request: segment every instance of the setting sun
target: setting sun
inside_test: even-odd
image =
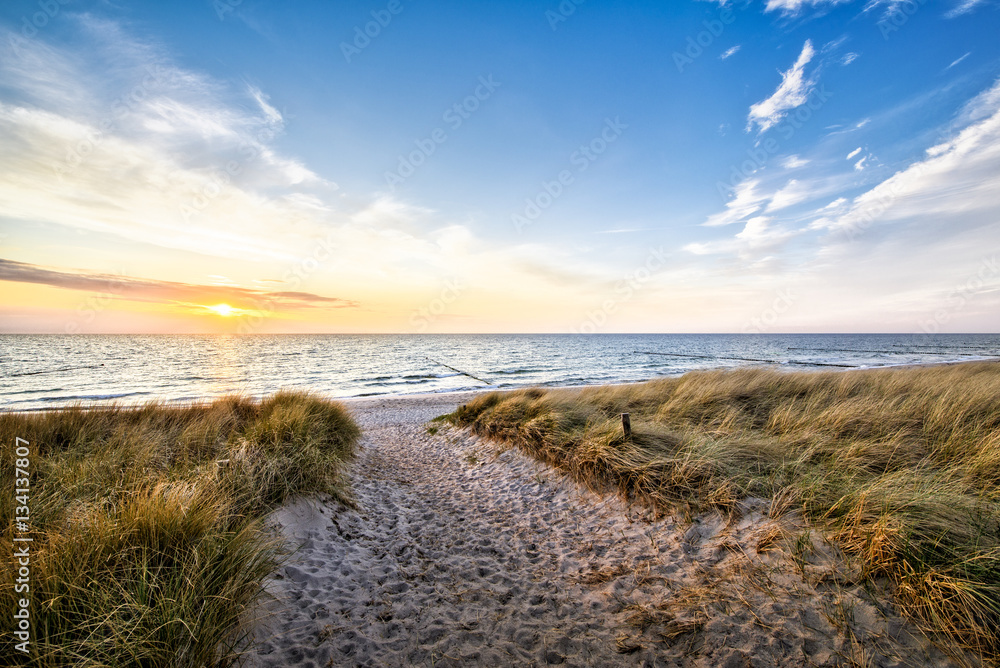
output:
[[[223,317],[229,317],[235,314],[239,310],[225,303],[218,304],[205,307],[207,308],[216,314]]]

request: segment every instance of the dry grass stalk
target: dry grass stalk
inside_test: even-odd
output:
[[[184,409],[151,404],[137,408],[70,409],[39,414],[0,414],[0,440],[12,444],[17,436],[30,442],[31,574],[34,655],[18,665],[42,668],[71,665],[192,667],[235,665],[247,638],[246,611],[260,594],[263,581],[282,557],[284,547],[261,525],[264,514],[293,494],[323,492],[346,499],[346,489],[339,473],[343,461],[352,455],[360,431],[342,406],[307,394],[285,392],[257,402],[235,396]],[[13,494],[0,494],[0,549],[10,555],[16,530]],[[0,570],[0,607],[14,610],[13,569]],[[5,489],[13,489],[13,448],[0,450],[0,465]]]
[[[765,368],[700,372],[635,385],[565,390],[529,390],[481,395],[448,418],[482,436],[511,445],[559,468],[594,490],[613,488],[626,499],[640,501],[662,512],[694,513],[714,507],[731,515],[748,496],[770,499],[772,519],[794,510],[829,532],[859,565],[865,578],[885,578],[895,587],[898,606],[930,633],[945,635],[955,649],[968,648],[987,661],[1000,660],[1000,447],[1000,363],[973,363],[950,366],[843,372],[789,373]],[[776,532],[759,538],[757,550],[765,550],[783,540]],[[621,437],[620,414],[631,415],[632,439]],[[803,543],[792,548],[804,567],[811,547]]]

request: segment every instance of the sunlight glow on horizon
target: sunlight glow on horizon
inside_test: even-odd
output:
[[[206,306],[207,309],[222,317],[231,317],[238,314],[239,310],[225,303],[220,303],[210,306]]]

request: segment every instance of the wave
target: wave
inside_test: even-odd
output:
[[[14,396],[26,394],[40,394],[66,391],[66,388],[60,388],[50,388],[30,389],[6,391],[2,394],[6,396]]]
[[[8,377],[17,377],[32,376],[69,371],[88,369],[97,369],[102,368],[106,365],[102,364],[74,366],[69,366],[39,371],[20,372],[16,373],[8,374]]]
[[[38,400],[48,402],[61,401],[66,402],[89,401],[99,401],[123,398],[133,396],[151,395],[149,391],[134,391],[132,392],[106,393],[104,394],[88,394],[68,395],[52,397],[40,397]]]
[[[735,335],[603,335],[594,337],[534,335],[448,336],[337,336],[334,345],[316,345],[325,340],[316,336],[232,339],[231,368],[217,366],[213,337],[37,337],[29,335],[0,335],[0,406],[25,410],[48,408],[74,402],[136,402],[155,398],[170,402],[207,400],[230,391],[252,392],[263,396],[288,386],[310,389],[332,397],[391,395],[501,389],[535,386],[581,386],[609,383],[639,382],[700,369],[724,369],[771,363],[792,373],[826,368],[831,371],[891,366],[995,359],[1000,347],[1000,335],[964,335],[947,338],[915,338],[911,335],[774,335],[747,336]]]

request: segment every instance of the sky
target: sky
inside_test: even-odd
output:
[[[365,0],[280,2],[263,0],[5,0],[0,7],[0,333],[870,332],[999,332],[1000,321],[1000,3],[996,0],[679,0],[670,2]]]

